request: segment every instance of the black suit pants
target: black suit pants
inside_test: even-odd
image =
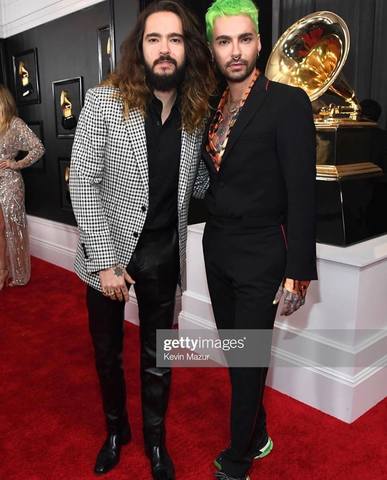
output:
[[[128,272],[135,281],[134,287],[138,303],[140,326],[141,356],[140,362],[143,427],[145,445],[149,447],[162,444],[165,434],[164,419],[168,403],[171,375],[171,368],[156,368],[156,329],[171,329],[173,322],[176,290],[179,272],[178,236],[175,228],[142,233],[136,249],[127,268]],[[126,406],[126,391],[122,363],[124,308],[124,302],[109,299],[93,288],[87,287],[87,301],[89,316],[89,327],[94,347],[96,367],[100,383],[104,410],[109,431],[113,432],[121,429],[127,421]]]
[[[260,226],[245,226],[241,220],[227,220],[213,217],[207,222],[203,238],[203,247],[208,285],[217,329],[273,329],[277,306],[272,304],[274,297],[284,275],[286,256],[286,246],[280,225]],[[230,447],[225,451],[222,467],[225,472],[236,477],[243,476],[251,466],[253,454],[266,429],[266,416],[262,400],[267,372],[267,367],[229,367],[232,390],[230,429],[231,433]]]

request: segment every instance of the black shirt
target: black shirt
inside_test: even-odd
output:
[[[181,146],[181,115],[178,106],[178,99],[175,103],[167,120],[162,125],[161,116],[163,103],[154,96],[148,108],[145,124],[147,143],[149,178],[149,206],[144,230],[157,230],[177,224],[177,206],[178,186]]]

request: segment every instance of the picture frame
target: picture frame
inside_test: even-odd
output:
[[[15,97],[16,104],[20,106],[23,105],[37,104],[41,102],[39,78],[38,57],[37,48],[32,48],[19,53],[12,56]]]
[[[56,81],[52,81],[52,92],[54,105],[55,125],[57,138],[73,138],[74,136],[77,123],[83,104],[83,77],[80,76]]]
[[[33,121],[27,123],[28,126],[41,141],[44,145],[43,121]],[[30,171],[44,171],[45,169],[45,155],[43,155],[38,161],[34,163],[29,167],[28,166],[27,172]]]
[[[73,212],[72,206],[69,188],[69,176],[70,162],[70,158],[66,157],[58,157],[59,182],[60,202],[60,206],[62,210]]]
[[[114,67],[113,42],[113,38],[110,25],[105,26],[97,29],[97,35],[98,57],[98,69],[99,83],[106,79],[109,74],[113,71]]]

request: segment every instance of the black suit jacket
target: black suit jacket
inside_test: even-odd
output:
[[[260,225],[286,224],[288,249],[285,277],[301,280],[317,279],[316,264],[315,235],[316,137],[311,104],[307,95],[303,90],[267,80],[264,75],[260,75],[252,89],[231,131],[219,172],[215,170],[212,160],[205,148],[208,135],[208,127],[203,140],[203,155],[210,173],[210,185],[205,198],[210,215],[225,217],[243,218],[243,222]]]

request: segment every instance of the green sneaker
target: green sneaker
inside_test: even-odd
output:
[[[273,447],[273,443],[272,439],[268,436],[266,436],[261,447],[258,447],[257,451],[254,454],[253,459],[255,460],[263,458],[268,455],[272,451]]]
[[[273,448],[273,442],[271,438],[266,434],[261,443],[261,444],[253,454],[253,460],[257,460],[263,458],[268,455],[269,455]],[[220,474],[225,474],[221,471],[222,469],[222,461],[223,455],[225,451],[222,451],[214,461],[214,466],[218,469]],[[246,480],[249,478],[247,475]]]

